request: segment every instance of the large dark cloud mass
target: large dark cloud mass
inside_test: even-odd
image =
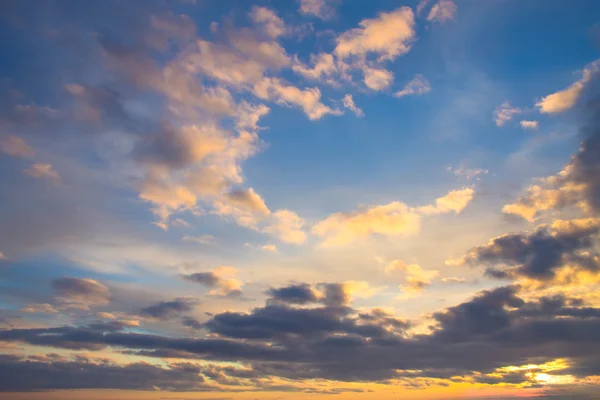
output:
[[[431,334],[407,335],[409,324],[380,310],[358,311],[349,307],[331,306],[299,307],[276,303],[257,308],[248,313],[219,313],[198,328],[207,329],[211,338],[178,338],[129,332],[100,324],[86,326],[31,329],[13,329],[0,331],[0,341],[14,341],[59,348],[96,350],[109,347],[130,353],[154,357],[183,357],[219,361],[236,361],[264,374],[293,379],[323,378],[346,381],[380,381],[407,376],[441,378],[456,376],[470,377],[475,371],[486,374],[506,365],[521,365],[533,362],[538,364],[560,358],[568,358],[573,363],[566,372],[578,376],[597,374],[600,363],[600,309],[584,306],[581,301],[563,296],[546,297],[528,302],[518,295],[518,286],[510,286],[482,292],[470,300],[433,315],[436,324]]]

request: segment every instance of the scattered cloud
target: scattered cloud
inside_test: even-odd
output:
[[[165,301],[156,303],[141,309],[140,314],[141,316],[148,317],[160,320],[168,320],[180,315],[180,314],[191,311],[197,302],[195,299],[185,298],[178,298],[171,301]]]
[[[237,270],[234,267],[222,266],[208,272],[200,272],[184,275],[181,276],[186,280],[200,284],[210,288],[209,294],[215,296],[238,296],[241,294],[241,290],[243,283],[235,278],[237,274]]]
[[[475,168],[467,168],[463,165],[454,168],[451,166],[449,166],[445,169],[449,172],[451,172],[458,177],[462,177],[468,181],[475,180],[479,181],[481,176],[481,175],[485,175],[489,173],[489,171],[485,169]]]
[[[360,117],[364,116],[364,114],[363,110],[357,107],[354,102],[352,95],[348,94],[346,94],[343,98],[342,100],[344,107],[348,109],[353,112],[356,116]]]
[[[57,171],[53,168],[51,164],[36,163],[31,165],[28,169],[24,170],[24,173],[28,175],[37,179],[43,179],[48,180],[55,184],[60,184],[60,176]]]
[[[215,242],[215,237],[212,235],[208,234],[204,234],[199,236],[195,236],[187,235],[182,237],[183,241],[196,243],[206,245],[214,244]]]
[[[268,244],[261,246],[261,249],[268,252],[273,253],[277,253],[278,251],[278,249],[276,245],[272,244]]]
[[[25,158],[29,158],[34,157],[36,153],[34,148],[27,144],[22,138],[11,135],[0,137],[0,149],[5,153],[9,155],[14,157]]]
[[[395,93],[394,96],[397,97],[401,97],[409,95],[420,95],[425,94],[431,91],[431,87],[427,79],[422,75],[416,75],[402,90]]]
[[[109,288],[93,279],[64,277],[56,279],[52,282],[58,301],[69,307],[85,309],[96,306],[102,306],[109,303],[112,296]]]
[[[523,120],[519,122],[521,123],[520,124],[523,129],[535,130],[538,129],[539,124],[538,121]]]
[[[435,270],[426,270],[417,264],[407,264],[400,260],[394,260],[384,267],[385,273],[392,275],[398,273],[403,273],[405,283],[399,287],[404,294],[400,297],[409,298],[414,297],[424,290],[427,286],[431,285],[431,280],[439,275],[439,271]]]
[[[508,121],[512,120],[515,115],[522,114],[523,110],[517,107],[512,107],[508,101],[506,101],[496,108],[494,112],[494,118],[497,126],[500,127],[504,125]]]
[[[577,102],[587,85],[596,78],[600,69],[600,60],[596,60],[585,67],[582,73],[582,78],[571,85],[567,88],[544,97],[539,101],[536,104],[541,113],[548,113],[550,114],[563,112],[573,107]]]
[[[447,213],[452,211],[456,213],[461,213],[472,200],[475,192],[471,187],[451,191],[446,195],[437,199],[436,200],[435,205],[429,205],[416,208],[418,212],[427,215],[433,215]]]
[[[329,20],[335,16],[335,7],[340,0],[300,0],[300,12],[303,14],[310,15],[314,16],[323,20]]]
[[[451,0],[441,0],[434,4],[431,8],[427,18],[428,21],[439,22],[444,22],[450,20],[454,20],[457,12],[457,7],[455,3]]]

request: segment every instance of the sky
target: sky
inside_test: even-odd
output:
[[[592,0],[504,1],[430,0],[148,1],[5,0],[0,3],[0,335],[0,390],[4,399],[396,399],[597,399],[600,392],[600,22],[600,2]]]

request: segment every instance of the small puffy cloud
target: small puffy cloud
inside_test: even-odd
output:
[[[93,279],[77,278],[70,278],[66,277],[53,280],[52,284],[57,296],[58,300],[66,305],[78,308],[87,309],[93,306],[99,306],[108,304],[111,297],[110,289]]]
[[[243,189],[231,191],[227,196],[229,202],[233,204],[253,211],[266,216],[270,214],[270,210],[266,205],[263,198],[251,188],[247,189]]]
[[[388,204],[361,208],[353,212],[339,213],[333,214],[313,226],[312,233],[323,238],[323,245],[341,245],[349,243],[357,239],[365,238],[372,234],[395,236],[410,235],[420,231],[420,215],[414,212],[405,204],[401,202],[393,202]]]
[[[445,277],[441,279],[442,284],[443,283],[450,283],[448,284],[457,283],[462,283],[466,282],[466,280],[465,278],[453,277]]]
[[[339,71],[333,55],[326,53],[320,53],[316,55],[311,53],[311,60],[312,68],[299,62],[298,62],[292,67],[293,71],[303,76],[308,79],[314,80],[318,80],[330,78],[333,75]]]
[[[390,86],[394,80],[394,76],[392,72],[382,68],[378,68],[370,67],[365,65],[361,68],[364,74],[364,82],[367,87],[375,91],[379,91],[384,89]]]
[[[261,245],[261,249],[265,251],[273,253],[277,253],[278,251],[277,246],[273,244],[267,244],[262,246]]]
[[[465,188],[451,191],[446,195],[437,199],[435,205],[430,205],[419,207],[418,206],[417,211],[424,214],[429,215],[441,214],[451,212],[459,213],[463,211],[473,198],[475,191],[471,188]]]
[[[404,297],[413,297],[419,293],[424,289],[431,284],[431,280],[439,275],[439,271],[435,270],[426,270],[417,264],[407,264],[400,260],[394,260],[385,267],[385,272],[388,274],[394,274],[400,272],[404,274],[404,279],[405,283],[400,287],[404,294]]]
[[[521,127],[526,130],[534,130],[538,129],[539,124],[538,121],[522,120],[520,123]]]
[[[321,298],[321,294],[306,283],[302,283],[298,284],[291,284],[291,285],[278,288],[270,288],[267,292],[271,299],[281,302],[292,304],[306,304],[318,302]]]
[[[416,14],[420,16],[424,10],[428,5],[430,1],[431,0],[421,0],[418,4],[416,8]]]
[[[401,97],[409,95],[421,95],[427,93],[431,91],[431,87],[427,79],[422,75],[416,75],[402,90],[395,93],[394,96],[397,97]]]
[[[57,171],[53,168],[51,164],[36,163],[31,165],[28,169],[24,170],[24,173],[28,175],[37,179],[45,179],[50,181],[55,184],[60,183],[60,176]]]
[[[341,59],[353,56],[364,57],[370,53],[374,54],[381,60],[392,60],[409,51],[415,35],[414,26],[414,15],[412,10],[407,7],[402,7],[390,12],[382,12],[375,18],[362,20],[359,24],[360,27],[352,29],[341,34],[337,39],[337,44],[335,48],[334,53]]]
[[[428,15],[427,20],[435,22],[444,22],[450,20],[454,20],[457,11],[457,7],[455,3],[451,0],[441,0],[433,5]]]
[[[344,107],[352,111],[356,116],[360,117],[364,116],[364,114],[363,110],[356,106],[353,99],[352,95],[348,94],[346,94],[343,98],[342,100]]]
[[[462,165],[455,168],[450,166],[445,169],[449,172],[451,172],[458,177],[462,177],[468,181],[473,180],[479,180],[481,175],[489,174],[489,171],[484,169],[474,168],[467,168]]]
[[[183,219],[179,218],[175,218],[171,223],[171,225],[176,227],[183,228],[190,228],[191,226],[191,224],[187,221]]]
[[[205,234],[197,236],[186,235],[182,237],[182,241],[196,243],[205,245],[212,244],[215,242],[215,237],[212,235],[208,234]]]
[[[271,221],[269,225],[265,227],[262,231],[271,235],[286,243],[299,244],[303,243],[306,239],[306,235],[302,228],[305,224],[304,220],[292,211],[286,209],[282,209],[274,212],[271,216]]]
[[[272,10],[268,8],[262,7],[254,6],[249,14],[252,21],[256,24],[269,36],[273,38],[277,38],[285,33],[286,29],[284,21]]]
[[[326,20],[331,19],[335,14],[335,6],[338,2],[338,0],[300,0],[300,11],[302,14],[311,15],[321,19]]]
[[[237,271],[234,267],[222,266],[208,272],[199,272],[186,275],[182,275],[183,279],[203,285],[211,289],[209,292],[210,295],[219,296],[237,296],[241,294],[241,290],[243,283],[235,278],[237,274]]]
[[[254,85],[254,94],[261,99],[273,101],[281,105],[285,105],[298,107],[303,110],[310,120],[318,120],[328,114],[337,115],[342,114],[341,110],[333,109],[321,102],[321,92],[317,87],[301,89],[285,82],[278,78],[271,78],[267,77]]]
[[[559,113],[567,110],[571,108],[576,104],[587,84],[591,82],[598,74],[600,70],[600,60],[596,60],[585,67],[582,73],[582,78],[571,85],[567,88],[542,98],[536,105],[542,113]]]
[[[176,300],[159,302],[151,305],[140,310],[140,315],[143,316],[160,320],[168,320],[181,314],[192,310],[194,305],[197,304],[196,299],[184,298],[177,298]]]
[[[12,135],[7,135],[9,136],[0,137],[0,149],[5,153],[11,156],[22,158],[30,158],[35,156],[35,149],[26,143],[22,138]]]
[[[0,254],[0,261],[7,260],[7,258],[1,251]]]
[[[325,283],[317,285],[318,289],[321,291],[320,300],[323,304],[333,307],[347,306],[357,297],[364,298],[368,298],[374,295],[376,291],[376,289],[370,286],[368,282],[362,281],[347,281],[340,283]]]
[[[506,101],[496,108],[494,112],[494,118],[497,126],[499,127],[503,126],[506,122],[510,121],[514,116],[523,112],[524,111],[517,107],[512,107],[508,101]]]

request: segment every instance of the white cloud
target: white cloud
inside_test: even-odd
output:
[[[458,166],[460,167],[454,168],[450,166],[445,169],[450,172],[457,176],[465,178],[467,181],[474,180],[480,180],[480,176],[490,173],[488,170],[475,168],[467,168],[462,165]]]
[[[496,108],[494,112],[494,118],[497,126],[499,127],[503,126],[506,122],[510,121],[514,116],[523,112],[523,110],[517,107],[512,107],[508,101],[506,101]]]
[[[431,9],[427,18],[428,21],[439,22],[444,22],[450,20],[454,20],[457,10],[457,6],[453,1],[449,0],[441,0],[434,5]]]
[[[50,181],[55,184],[60,184],[60,175],[54,169],[51,164],[34,163],[29,168],[24,171],[24,173],[32,177],[39,179],[45,179]]]
[[[271,217],[271,221],[269,225],[265,227],[262,231],[272,235],[285,243],[300,244],[306,240],[306,235],[302,228],[305,224],[304,220],[292,211],[286,209],[282,209],[274,212]]]
[[[263,7],[254,6],[250,12],[250,16],[251,20],[255,23],[270,37],[275,38],[284,34],[286,30],[285,24],[283,20],[278,16],[277,16],[273,10]]]
[[[381,68],[373,68],[365,65],[361,68],[364,74],[364,82],[367,87],[373,90],[378,91],[382,90],[388,87],[393,83],[394,77],[393,73],[385,69]]]
[[[300,0],[300,12],[304,14],[311,15],[321,19],[326,20],[331,19],[335,14],[335,10],[334,6],[337,4],[338,0]]]
[[[331,76],[338,72],[338,68],[335,61],[334,56],[328,53],[320,53],[316,55],[312,54],[311,57],[311,63],[314,67],[309,67],[299,62],[298,62],[292,67],[293,71],[309,79],[316,80],[323,79]]]
[[[465,188],[451,191],[446,195],[437,199],[436,200],[435,205],[429,205],[416,208],[418,212],[428,215],[433,215],[447,213],[452,211],[458,214],[463,211],[473,198],[474,194],[474,190],[471,188]]]
[[[382,12],[375,18],[362,20],[359,24],[360,27],[352,29],[341,34],[337,39],[337,45],[334,52],[338,57],[342,59],[353,56],[364,57],[370,53],[375,54],[379,60],[392,60],[409,51],[415,35],[414,26],[414,15],[412,10],[407,7],[402,7],[390,12]]]
[[[520,124],[523,129],[528,129],[533,130],[537,129],[539,124],[538,121],[535,121],[524,120],[520,121]]]
[[[422,75],[416,75],[404,88],[404,89],[395,93],[394,96],[398,97],[402,97],[408,95],[421,95],[427,93],[431,91],[431,87],[428,80]]]
[[[5,153],[11,156],[23,158],[30,158],[35,156],[35,150],[25,142],[22,138],[13,135],[9,135],[0,138],[0,149]]]
[[[566,111],[575,105],[587,84],[599,73],[600,67],[600,60],[596,60],[585,67],[582,73],[582,78],[571,85],[567,88],[542,98],[536,105],[542,113],[558,113]]]
[[[404,294],[400,298],[410,298],[414,297],[424,290],[427,286],[431,285],[431,280],[439,275],[439,271],[435,270],[426,270],[417,264],[407,264],[400,260],[394,260],[385,267],[385,272],[391,275],[400,272],[404,274],[404,284],[400,286],[400,288]]]
[[[363,110],[357,107],[354,102],[352,95],[348,94],[347,94],[343,97],[342,101],[345,108],[347,108],[356,114],[356,116],[360,117],[364,116],[364,114]]]
[[[203,235],[197,236],[193,236],[187,235],[182,237],[182,240],[187,242],[191,242],[205,245],[214,244],[215,240],[214,236],[209,234],[205,234]]]

